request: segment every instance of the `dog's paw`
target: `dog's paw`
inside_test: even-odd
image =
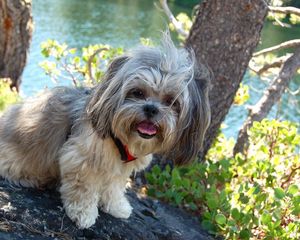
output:
[[[111,205],[108,209],[104,209],[104,211],[117,218],[128,219],[130,216],[132,212],[132,208],[127,199],[126,200],[120,201],[117,202]]]
[[[98,209],[96,206],[92,206],[84,209],[74,208],[70,206],[69,207],[65,207],[66,212],[69,218],[74,222],[75,222],[78,228],[83,229],[88,228],[95,224],[96,220],[98,216]]]

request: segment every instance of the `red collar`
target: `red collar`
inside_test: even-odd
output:
[[[131,154],[129,151],[127,146],[122,144],[122,142],[112,134],[111,135],[111,136],[114,142],[118,149],[121,156],[121,160],[125,163],[126,163],[136,160],[137,158],[132,155]]]
[[[130,154],[130,153],[127,146],[126,145],[122,146],[124,147],[126,155],[126,158],[125,163],[126,163],[136,160],[137,158]],[[122,160],[124,160],[123,158]]]

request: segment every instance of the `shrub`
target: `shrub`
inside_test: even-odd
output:
[[[300,159],[299,152],[300,136],[295,125],[289,122],[281,122],[273,120],[265,120],[255,123],[250,131],[250,143],[248,152],[244,155],[238,154],[234,157],[230,156],[234,145],[234,140],[227,140],[224,135],[220,135],[209,152],[205,161],[188,166],[171,169],[168,165],[164,171],[156,165],[146,176],[149,184],[148,189],[149,195],[183,208],[197,215],[201,218],[202,227],[215,234],[222,235],[227,239],[300,239],[300,192]]]
[[[41,53],[46,59],[39,64],[46,74],[57,84],[60,80],[67,80],[72,82],[76,86],[92,86],[101,81],[104,72],[111,60],[118,56],[123,54],[124,50],[122,47],[111,47],[111,46],[102,44],[90,45],[81,49],[71,48],[65,43],[59,43],[58,41],[49,39],[41,44]],[[151,39],[145,38],[141,38],[140,41],[142,45],[153,46],[154,44]]]
[[[15,91],[10,89],[10,84],[8,80],[6,79],[0,79],[0,112],[4,110],[7,106],[14,103],[18,101],[19,99],[18,93]]]
[[[50,76],[53,81],[57,83],[60,80],[67,80],[72,82],[75,86],[86,85],[88,86],[100,81],[104,73],[104,70],[111,59],[123,53],[123,48],[114,48],[108,45],[98,44],[85,47],[80,50],[68,47],[68,45],[64,43],[62,44],[54,40],[48,40],[41,44],[41,53],[47,60],[42,61],[39,65],[45,72],[45,74]]]

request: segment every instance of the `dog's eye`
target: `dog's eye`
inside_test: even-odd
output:
[[[167,106],[169,106],[173,108],[174,110],[175,108],[175,111],[179,112],[180,106],[179,101],[172,96],[167,96],[164,100],[164,104]]]
[[[135,89],[133,90],[132,91],[132,95],[136,98],[142,99],[146,97],[145,96],[144,92],[140,89]]]
[[[174,103],[174,98],[171,96],[167,96],[164,100],[165,105],[169,106],[174,104],[175,102]]]

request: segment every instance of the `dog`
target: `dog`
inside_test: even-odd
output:
[[[146,169],[155,153],[174,160],[175,164],[185,164],[195,159],[203,141],[205,133],[210,121],[210,110],[208,98],[209,76],[205,67],[197,64],[192,49],[176,48],[169,35],[165,34],[159,47],[141,46],[113,60],[107,69],[101,83],[91,89],[85,88],[56,87],[22,103],[12,106],[0,117],[0,176],[11,182],[26,187],[44,188],[58,182],[62,202],[67,215],[81,229],[88,228],[94,224],[98,215],[98,207],[117,218],[129,218],[132,208],[125,195],[127,179],[134,172]]]

